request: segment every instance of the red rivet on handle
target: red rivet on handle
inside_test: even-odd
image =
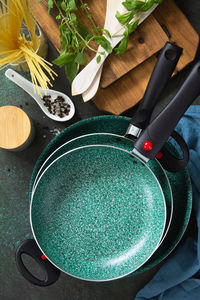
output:
[[[152,150],[153,146],[153,145],[150,141],[146,141],[143,145],[144,150],[148,151]]]
[[[161,159],[163,157],[163,153],[161,152],[159,152],[156,156],[157,159]]]
[[[42,260],[46,260],[47,259],[45,255],[43,254],[42,253],[41,258]]]

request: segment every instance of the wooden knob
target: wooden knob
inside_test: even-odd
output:
[[[0,107],[0,147],[8,150],[12,150],[17,151],[22,150],[28,146],[32,141],[34,136],[33,132],[34,132],[32,123],[31,121],[25,112],[19,108],[15,106],[2,106],[4,107]]]

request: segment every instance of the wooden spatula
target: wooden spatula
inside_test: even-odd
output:
[[[113,23],[113,19],[116,19],[115,16],[117,9],[118,11],[117,5],[121,5],[121,1],[111,0],[107,0],[106,13],[104,25],[104,29],[106,29],[110,31],[111,27],[111,26]],[[97,92],[100,81],[101,76],[103,67],[103,64],[102,64],[97,72],[95,77],[88,89],[87,89],[82,95],[84,102],[85,102],[91,99],[96,93]],[[100,52],[100,46],[98,49],[98,52]],[[113,8],[114,6],[114,10]],[[95,58],[96,60],[96,57]]]

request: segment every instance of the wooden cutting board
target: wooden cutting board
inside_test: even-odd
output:
[[[125,53],[119,56],[113,54],[108,57],[104,67],[103,75],[101,81],[101,87],[104,88],[108,87],[111,84],[136,67],[154,54],[158,52],[165,44],[168,40],[168,38],[158,22],[151,14],[138,28],[134,34],[132,34],[129,42],[128,47]]]
[[[152,71],[156,61],[156,53],[162,48],[166,41],[175,42],[184,49],[183,54],[178,64],[176,72],[179,71],[194,59],[199,42],[198,35],[187,19],[176,5],[173,0],[165,0],[144,23],[140,25],[136,32],[132,34],[129,44],[127,52],[119,56],[110,55],[104,64],[103,72],[99,89],[93,100],[97,107],[101,110],[118,115],[138,103],[143,95]],[[36,17],[38,22],[45,32],[50,40],[59,52],[60,47],[60,41],[58,25],[55,20],[56,11],[52,12],[50,17],[47,13],[47,0],[43,0],[38,6],[37,16]],[[89,0],[88,3],[94,16],[96,23],[103,27],[105,15],[106,0],[99,1]],[[88,21],[82,13],[78,16],[82,23],[88,26]],[[93,57],[90,52],[88,54],[89,61]]]
[[[141,24],[135,34],[131,36],[130,41],[128,45],[128,50],[121,56],[112,55],[111,59],[109,58],[107,71],[103,73],[104,75],[102,78],[101,86],[106,87],[108,86],[131,70],[161,49],[164,45],[168,39],[166,35],[152,14],[146,21]],[[39,9],[37,15],[37,19],[40,25],[47,34],[50,39],[59,51],[60,47],[60,38],[57,38],[57,34],[59,37],[59,32],[57,32],[57,25],[52,22],[55,18],[57,13],[56,10],[51,11],[52,18],[46,17],[47,4],[47,0],[43,0],[39,6],[38,5]],[[97,4],[97,1],[91,0],[87,2],[89,2],[91,10],[95,18],[95,22],[102,27],[104,26],[105,13],[106,1],[108,0],[103,0]],[[90,28],[91,28],[91,24],[85,16],[82,11],[76,13],[81,23],[82,24]],[[94,57],[94,53],[88,50],[87,54],[88,62]],[[52,32],[48,29],[52,27],[53,24],[53,28]],[[150,27],[154,30],[149,30]],[[96,44],[93,44],[94,49]]]

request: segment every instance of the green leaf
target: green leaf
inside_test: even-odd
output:
[[[95,27],[94,30],[97,31],[101,31],[102,30],[100,26],[99,25]]]
[[[124,2],[122,2],[123,6],[129,11],[134,10],[140,10],[140,9],[145,3],[144,1],[134,0],[127,0]]]
[[[116,15],[116,17],[121,24],[125,24],[132,20],[134,16],[134,12],[132,11],[121,15],[119,12],[120,11],[117,11],[115,17]]]
[[[77,20],[77,18],[75,14],[73,13],[71,13],[70,16],[71,16],[71,20],[72,22],[76,22]]]
[[[56,18],[56,20],[61,20],[61,16],[59,15],[57,15]]]
[[[77,10],[76,1],[77,0],[68,0],[68,4],[71,11],[73,10]]]
[[[91,19],[92,17],[92,13],[88,13],[87,16],[88,19]]]
[[[95,36],[95,41],[96,39],[97,44],[101,45],[109,54],[112,53],[112,47],[109,41],[103,36]]]
[[[82,37],[84,39],[87,41],[92,37],[92,35],[88,28],[82,25],[78,24],[76,27],[76,28],[78,32]]]
[[[70,46],[71,40],[71,32],[67,26],[67,25],[62,23],[59,27],[60,32],[61,44],[61,53],[65,52],[69,52],[67,51],[68,49],[69,44]]]
[[[96,59],[97,63],[100,63],[101,59],[101,55],[98,55]]]
[[[77,39],[75,33],[73,36],[72,34],[72,38],[71,45],[72,49],[76,52],[79,52],[79,43]]]
[[[75,78],[78,72],[78,64],[74,61],[71,62],[66,64],[65,67],[65,72],[68,79],[70,83],[71,85],[74,78]]]
[[[103,33],[104,31],[106,35],[110,38],[111,38],[111,36],[110,32],[106,29],[102,29]]]
[[[66,11],[68,9],[66,4],[65,1],[62,1],[60,5],[63,10]]]
[[[147,11],[155,4],[155,0],[147,0],[145,4],[145,5],[140,8],[141,11]]]
[[[62,54],[54,60],[53,61],[54,64],[58,66],[62,66],[73,61],[74,61],[75,57],[76,56],[72,53],[68,52],[66,53],[64,53]]]
[[[139,23],[139,19],[136,20],[132,22],[127,25],[128,33],[128,35],[135,31],[137,28]]]
[[[48,0],[48,14],[50,14],[50,10],[53,8],[54,4],[53,0]]]
[[[126,51],[128,43],[128,37],[130,36],[126,35],[128,36],[124,36],[124,37],[121,41],[118,47],[114,49],[115,54],[118,55],[124,53]]]
[[[86,3],[84,3],[79,7],[83,9],[88,8],[88,4]]]
[[[83,52],[79,52],[76,57],[75,60],[76,63],[80,65],[86,65],[87,63],[87,59],[84,53]]]

